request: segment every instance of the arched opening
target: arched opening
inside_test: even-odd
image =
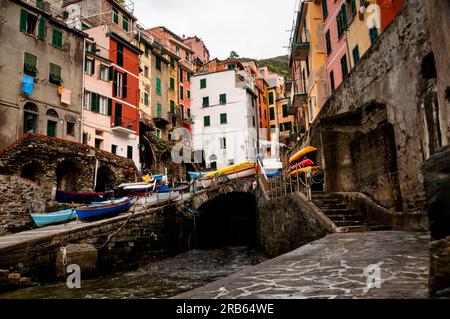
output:
[[[57,185],[57,190],[74,191],[78,191],[78,179],[81,174],[81,170],[79,165],[73,161],[69,160],[65,160],[58,164],[56,169]]]
[[[102,192],[113,189],[116,185],[114,185],[115,181],[115,176],[113,172],[109,167],[105,166],[101,166],[97,171],[97,175],[95,191],[100,192]]]
[[[29,102],[24,105],[24,116],[23,131],[24,133],[37,132],[38,126],[38,111],[39,113],[37,106],[33,103]]]
[[[27,179],[37,184],[37,185],[41,185],[42,181],[42,177],[43,177],[45,173],[44,170],[41,165],[35,162],[31,162],[22,166],[20,176],[22,178]]]
[[[423,58],[421,66],[421,73],[423,78],[426,79],[432,79],[437,77],[437,73],[436,68],[434,56],[432,52],[430,52]]]
[[[58,114],[57,113],[55,110],[51,109],[50,109],[46,112],[46,116],[50,118],[47,119],[47,136],[56,137],[57,133]]]
[[[201,249],[206,249],[237,246],[248,246],[255,247],[257,238],[256,215],[256,199],[254,195],[250,193],[240,192],[235,192],[224,194],[214,198],[204,204],[199,208],[200,214],[196,219],[196,224],[197,246]]]
[[[139,149],[140,149],[140,153],[141,163],[143,164],[143,168],[146,169],[150,169],[154,163],[154,161],[153,152],[151,147],[151,143],[147,136],[143,135],[141,137],[141,143]]]

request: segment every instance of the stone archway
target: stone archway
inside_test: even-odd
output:
[[[27,164],[26,164],[21,167],[20,177],[31,181],[40,186],[42,182],[42,180],[45,174],[45,172],[42,166],[38,163],[34,161],[31,162]]]
[[[27,102],[24,106],[23,131],[25,133],[33,132],[37,132],[38,130],[38,116],[39,112],[38,108],[35,104],[31,102]]]
[[[73,191],[78,191],[78,180],[81,175],[81,169],[79,164],[72,160],[64,160],[58,164],[56,168],[57,188],[58,190]]]
[[[107,166],[100,166],[97,171],[97,175],[95,191],[98,192],[102,192],[113,189],[115,185],[114,184],[116,179],[114,174],[112,170]]]

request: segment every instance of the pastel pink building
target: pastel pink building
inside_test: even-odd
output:
[[[210,54],[208,49],[204,43],[199,37],[195,36],[194,37],[190,37],[183,40],[183,42],[191,48],[194,53],[193,60],[194,65],[199,68],[200,67],[209,62],[210,58]]]
[[[349,71],[349,61],[346,39],[346,31],[347,11],[345,5],[346,0],[324,0],[322,3],[322,8],[324,20],[324,38],[327,57],[327,70],[329,91],[332,93],[342,82]]]

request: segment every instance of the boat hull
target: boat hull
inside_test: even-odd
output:
[[[317,151],[317,148],[310,146],[308,146],[299,151],[289,158],[289,163],[293,163],[297,161],[302,160],[304,156],[313,152]]]
[[[42,227],[64,223],[66,223],[76,219],[77,215],[74,209],[67,209],[69,210],[64,210],[56,212],[50,213],[34,213],[30,214],[33,220],[38,227]]]
[[[225,174],[224,175],[230,180],[248,177],[254,176],[256,173],[256,168],[254,164],[253,167],[241,170],[236,172]],[[209,178],[201,179],[200,181],[203,187],[203,188],[207,188],[211,186],[213,181],[213,176]]]
[[[106,217],[115,215],[129,210],[132,205],[136,202],[136,198],[134,197],[132,198],[128,198],[125,201],[114,204],[102,205],[91,205],[87,207],[79,208],[75,209],[77,215],[80,220],[87,221],[105,218]]]
[[[143,196],[137,199],[137,205],[147,207],[151,207],[157,205],[166,204],[173,201],[177,200],[180,196],[180,192],[172,192],[168,193],[155,193],[148,196]]]

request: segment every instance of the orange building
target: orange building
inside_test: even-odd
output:
[[[390,23],[397,15],[403,7],[405,0],[377,0],[377,4],[379,5],[381,13],[381,32],[383,32]]]

